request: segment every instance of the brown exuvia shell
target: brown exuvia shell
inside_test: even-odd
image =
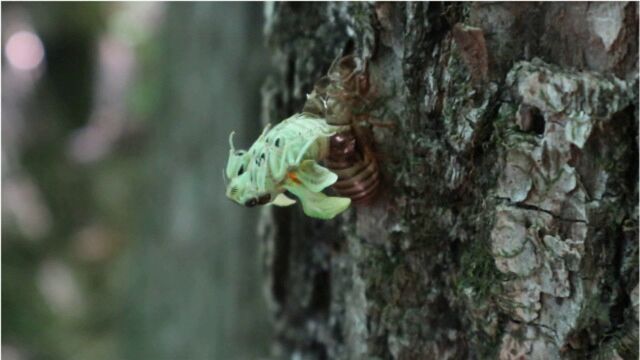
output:
[[[305,110],[310,112],[321,113],[329,124],[342,126],[347,125],[351,128],[334,135],[330,138],[329,155],[323,160],[327,167],[338,175],[338,181],[331,187],[341,196],[348,197],[356,204],[364,204],[369,202],[376,196],[380,181],[380,177],[377,162],[367,140],[362,138],[363,134],[354,128],[354,119],[351,109],[360,105],[370,86],[368,79],[366,65],[359,69],[359,61],[353,56],[347,56],[340,59],[331,66],[329,73],[316,84],[313,93],[309,95]]]

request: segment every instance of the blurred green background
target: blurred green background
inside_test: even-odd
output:
[[[125,3],[107,2],[77,3],[4,3],[2,11],[2,359],[251,359],[268,357],[272,333],[263,293],[260,245],[255,234],[257,212],[242,208],[225,199],[222,173],[228,153],[228,135],[232,129],[240,135],[235,143],[245,145],[260,132],[260,88],[271,68],[262,33],[263,9],[260,3]]]

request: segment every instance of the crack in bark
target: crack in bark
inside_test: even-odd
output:
[[[534,205],[529,204],[512,202],[509,198],[496,196],[493,197],[499,200],[506,201],[506,205],[512,207],[522,209],[542,212],[546,213],[550,215],[554,218],[561,221],[580,223],[583,223],[590,227],[590,224],[585,220],[566,218],[556,214],[549,210],[538,207]]]

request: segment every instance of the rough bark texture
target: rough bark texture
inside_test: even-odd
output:
[[[277,336],[274,356],[308,359],[446,359],[475,358],[526,359],[637,358],[638,324],[638,66],[638,11],[636,3],[394,3],[279,3],[266,5],[266,35],[280,73],[263,86],[264,121],[274,123],[301,109],[307,94],[337,56],[352,51],[369,61],[375,101],[368,113],[373,119],[393,126],[373,126],[374,142],[385,181],[381,198],[373,205],[352,209],[335,221],[318,221],[304,217],[300,209],[264,209],[260,230],[265,243],[265,262]]]

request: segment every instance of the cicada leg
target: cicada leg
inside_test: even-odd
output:
[[[271,171],[273,178],[279,181],[285,177],[287,169],[287,155],[289,152],[289,143],[285,143],[281,151],[277,152],[280,156],[278,157],[274,156],[270,156],[269,160],[269,164],[271,169]]]
[[[257,172],[257,180],[258,188],[261,193],[266,191],[266,178],[268,170],[268,165],[264,162],[266,161],[261,161],[260,165]]]

